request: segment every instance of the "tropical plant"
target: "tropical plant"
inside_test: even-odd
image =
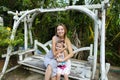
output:
[[[6,27],[0,26],[0,36],[1,34],[0,39],[0,52],[1,50],[0,55],[3,54],[4,54],[5,51],[8,45],[12,45],[14,47],[18,45],[22,45],[23,43],[23,37],[22,39],[23,35],[24,34],[18,33],[17,35],[15,39],[16,40],[11,40],[10,38],[11,32],[11,28],[10,27]]]

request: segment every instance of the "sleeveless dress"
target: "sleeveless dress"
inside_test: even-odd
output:
[[[45,56],[44,60],[44,64],[47,69],[48,64],[49,65],[51,65],[52,69],[52,73],[51,77],[53,77],[57,75],[57,62],[54,58],[52,50],[50,50]],[[56,37],[56,41],[59,40],[57,36],[54,37]]]
[[[60,64],[58,61],[57,68],[57,73],[60,74],[64,75],[65,74],[69,75],[70,74],[71,66],[71,62],[72,61],[68,60],[64,62],[60,62]],[[64,58],[64,53],[61,53],[61,58]]]
[[[64,69],[66,67],[65,62],[58,62],[57,64],[57,68],[58,67],[62,69]],[[64,59],[64,52],[60,53],[58,54],[60,54],[58,58],[58,59],[61,58],[59,59]]]

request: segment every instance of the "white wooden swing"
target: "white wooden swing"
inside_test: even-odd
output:
[[[29,53],[34,52],[36,53],[37,47],[40,47],[44,49],[46,53],[49,51],[48,46],[51,47],[51,41],[49,41],[44,44],[41,43],[36,40],[33,41],[32,36],[32,34],[30,28],[32,27],[32,23],[35,18],[38,15],[36,14],[47,12],[63,11],[70,10],[76,10],[84,13],[89,16],[89,17],[93,19],[94,23],[94,49],[92,45],[92,43],[90,46],[81,48],[78,48],[73,45],[74,53],[76,53],[80,51],[88,50],[90,51],[88,59],[88,62],[80,62],[80,61],[75,59],[71,59],[72,61],[72,68],[71,73],[69,77],[74,79],[81,80],[90,80],[95,78],[96,69],[97,61],[98,42],[98,32],[100,32],[100,38],[101,36],[100,45],[100,70],[101,76],[98,78],[101,80],[107,80],[107,74],[109,70],[110,64],[106,63],[105,62],[105,17],[106,9],[105,9],[108,4],[109,0],[105,0],[100,3],[102,4],[84,5],[72,6],[68,6],[63,8],[45,9],[36,9],[25,11],[21,11],[20,13],[16,12],[9,11],[8,13],[14,15],[14,22],[11,36],[10,37],[11,40],[14,40],[15,35],[18,27],[20,23],[20,22],[24,22],[24,44],[25,50],[21,50],[13,52],[12,49],[13,47],[9,45],[7,49],[7,54],[3,55],[2,56],[2,57],[6,57],[4,66],[0,75],[0,80],[1,80],[4,74],[17,68],[18,66],[19,68],[22,64],[26,69],[31,70],[40,73],[44,74],[45,70],[45,68],[43,64],[44,56],[45,55],[37,55],[35,54],[31,56],[25,56],[24,58],[24,55],[28,55]],[[9,60],[12,55],[18,55],[19,57],[18,65],[7,70],[7,65],[8,67]],[[31,44],[34,44],[34,48],[32,49],[28,49],[28,33],[30,36],[30,40]],[[102,16],[100,20],[98,17],[98,10],[96,9],[101,9],[102,13],[101,11]],[[95,9],[95,12],[91,10],[91,9]]]

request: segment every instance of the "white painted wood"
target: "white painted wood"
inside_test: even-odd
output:
[[[71,59],[72,65],[71,74],[68,76],[71,78],[81,80],[90,80],[91,72],[91,67],[86,65],[87,63],[74,59]],[[25,59],[23,60],[25,61],[19,61],[18,63],[21,65],[25,65],[25,68],[29,69],[28,70],[32,69],[32,71],[37,72],[42,72],[44,75],[45,71],[45,67],[43,63],[44,59],[44,56],[42,55],[39,56],[37,55],[38,56],[28,57]]]
[[[24,19],[24,49],[27,50],[28,48],[28,30],[27,19],[27,15]],[[20,58],[22,61],[23,57],[23,56],[21,56]],[[27,57],[27,55],[24,56]]]
[[[0,17],[0,26],[4,26],[4,22],[2,17]]]
[[[28,25],[28,29],[30,30],[28,30],[30,38],[30,43],[32,46],[34,42],[33,41],[32,33],[31,28],[32,28],[32,24],[35,18],[38,14],[39,13],[34,13],[33,16],[32,14],[30,18],[30,13],[27,19],[28,22],[29,20]]]
[[[32,25],[33,21],[32,23],[33,20],[31,20],[35,18],[30,18],[30,15],[28,16],[27,17],[28,29],[29,39],[30,37],[30,44],[33,45],[33,41],[31,27],[32,29]]]
[[[7,70],[5,73],[7,73],[11,71],[16,69],[17,68],[21,66],[19,65],[17,65]]]
[[[90,44],[90,55],[88,56],[93,56],[93,44]]]
[[[73,53],[75,53],[86,50],[90,50],[90,47],[81,47],[83,48],[79,48],[73,51]]]
[[[86,14],[90,17],[95,21],[97,22],[97,15],[95,15],[92,11],[85,7],[81,6],[68,6],[64,8],[60,8],[48,9],[39,9],[41,13],[46,12],[50,12],[61,11],[72,10],[76,10],[82,12]]]
[[[10,45],[7,49],[7,54],[3,68],[0,76],[0,80],[1,80],[1,79],[5,73],[5,72],[7,68],[7,67],[10,57],[9,55],[11,51],[11,47]]]
[[[88,47],[77,48],[77,47],[72,44],[72,48],[74,49],[73,53],[76,53],[81,51],[88,50],[90,51],[90,54],[88,54],[92,56],[92,51],[93,47],[92,44]],[[47,42],[44,44],[41,43],[36,40],[35,41],[35,46],[34,44],[36,50],[38,45],[40,47],[41,47],[47,52],[45,53],[49,52],[49,48],[48,50],[47,46],[51,45],[52,41],[51,43],[51,40]]]
[[[49,51],[49,50],[45,45],[41,43],[36,40],[36,45],[37,45],[44,49],[47,54]]]
[[[34,49],[37,50],[38,49],[37,42],[39,41],[35,40],[34,41]],[[35,51],[35,56],[37,53],[37,51]]]
[[[101,38],[100,45],[101,43],[100,48],[100,65],[101,63],[100,68],[101,76],[101,80],[105,80],[106,76],[105,67],[105,19],[106,15],[105,17],[106,12],[104,7],[105,5],[104,1],[103,3],[102,1],[102,7],[103,5],[102,10],[102,20],[101,33]]]
[[[74,45],[72,43],[72,46],[73,50],[77,50],[78,48]]]
[[[24,60],[23,59],[23,55],[20,55],[19,58],[20,61]]]
[[[83,6],[68,6],[64,8],[60,8],[48,9],[35,9],[28,11],[25,12],[24,10],[25,13],[18,19],[18,20],[15,26],[18,27],[18,26],[20,22],[26,15],[34,13],[38,13],[49,12],[61,11],[72,10],[77,10],[86,14],[94,20],[97,21],[97,15],[95,15],[92,11],[87,8]],[[94,7],[93,6],[93,8],[94,8]]]
[[[28,46],[28,29],[27,20],[25,16],[24,21],[24,49],[27,50]]]
[[[29,50],[25,50],[24,52],[18,53],[19,57],[19,61],[20,61],[24,60],[23,56],[25,55],[29,55],[27,54],[35,51],[35,49],[31,49]]]
[[[33,52],[36,50],[34,49],[30,49],[26,50],[23,52],[17,54],[19,55],[24,55],[28,53]]]
[[[9,54],[9,56],[16,55],[19,53],[26,51],[24,50],[19,50],[17,51],[11,52],[11,54]],[[4,58],[8,55],[6,54],[4,54],[3,53],[2,58]]]
[[[106,71],[106,79],[104,80],[108,80],[108,79],[107,75],[110,68],[110,63],[106,63],[106,69],[105,67]]]
[[[1,71],[0,76],[0,80],[1,80],[3,75],[11,71],[16,69],[17,68],[21,66],[19,65],[17,65],[13,67],[5,71],[7,72],[3,73]]]
[[[12,46],[10,44],[7,49],[7,54],[3,68],[1,73],[2,73],[0,76],[0,80],[1,80],[6,71],[10,57],[10,53],[12,52]],[[15,27],[17,20],[15,18],[14,21],[12,33],[10,37],[11,40],[14,40],[15,33],[16,31],[16,27]],[[17,14],[16,17],[18,17]]]
[[[48,41],[43,45],[47,47],[48,45],[51,49],[51,45],[49,44],[52,44],[52,40],[50,40]]]
[[[94,22],[94,49],[93,53],[94,51],[94,55],[93,68],[92,79],[96,78],[95,77],[96,69],[97,61],[97,57],[98,45],[98,24]],[[96,16],[98,14],[96,10]]]

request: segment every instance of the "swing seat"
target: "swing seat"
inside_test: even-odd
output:
[[[41,43],[36,40],[35,41],[34,49],[32,49],[32,51],[24,53],[20,54],[22,53],[19,53],[19,58],[20,56],[18,63],[18,64],[22,65],[23,68],[29,70],[39,73],[44,75],[45,73],[45,69],[46,69],[44,65],[44,56],[46,55],[42,54],[37,54],[36,51],[38,46],[44,49],[46,53],[47,52],[48,52],[51,46],[51,41],[49,41],[44,44]],[[88,61],[84,61],[71,58],[71,71],[69,77],[69,78],[73,79],[82,80],[91,80],[92,72],[92,66],[90,62],[92,62],[89,60],[93,60],[91,59],[92,57],[91,52],[88,60]],[[72,46],[74,51],[73,51],[74,53],[85,50],[90,50],[88,51],[92,52],[92,44],[88,47],[78,48],[73,45]],[[23,58],[26,54],[28,56],[24,58]],[[34,51],[34,55],[32,54]],[[29,53],[29,57],[28,55]]]

